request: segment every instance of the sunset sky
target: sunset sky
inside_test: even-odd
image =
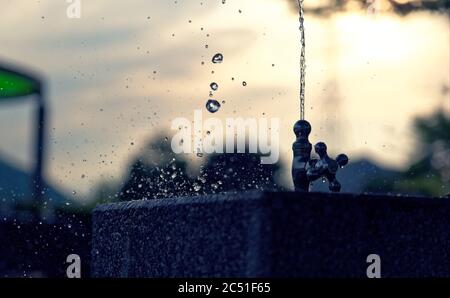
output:
[[[298,118],[299,44],[298,17],[285,0],[227,0],[225,5],[221,0],[177,0],[82,1],[82,19],[67,19],[65,0],[0,0],[0,61],[17,64],[41,72],[47,80],[51,113],[48,147],[48,179],[68,194],[74,191],[85,197],[98,183],[105,180],[120,180],[127,172],[127,167],[153,136],[162,135],[171,136],[170,122],[179,116],[193,119],[194,109],[203,109],[205,118],[210,115],[204,108],[212,81],[220,84],[214,98],[226,102],[214,117],[256,117],[281,118],[281,155],[288,173],[291,160],[292,126]],[[448,16],[421,12],[402,17],[389,13],[369,14],[364,11],[353,11],[323,17],[306,14],[307,69],[306,116],[313,126],[312,142],[326,141],[332,154],[344,152],[353,158],[368,157],[384,165],[402,169],[411,159],[415,138],[410,128],[414,117],[442,109],[450,113],[450,28]],[[18,104],[1,104],[0,109],[0,158],[27,170],[32,166],[31,151],[32,100]],[[216,65],[210,62],[216,52],[224,55],[224,63]]]

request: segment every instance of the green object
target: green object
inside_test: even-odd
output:
[[[17,97],[21,97],[31,95],[39,92],[40,88],[40,85],[38,81],[27,75],[14,71],[0,68],[0,103],[6,99],[12,99]]]

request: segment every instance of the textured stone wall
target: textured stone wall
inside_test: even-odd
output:
[[[93,213],[92,276],[97,277],[358,277],[365,278],[368,265],[366,259],[371,253],[380,255],[382,277],[450,277],[450,200],[442,199],[310,193],[306,194],[283,192],[275,193],[250,192],[244,193],[214,195],[202,197],[141,201],[100,206]]]

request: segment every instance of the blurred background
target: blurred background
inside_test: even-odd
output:
[[[294,140],[292,126],[298,118],[299,41],[297,1],[282,0],[196,1],[131,0],[126,2],[99,0],[82,2],[81,19],[69,19],[65,13],[69,4],[63,1],[0,0],[2,9],[0,13],[0,62],[27,67],[43,75],[49,109],[44,174],[46,185],[45,195],[57,209],[81,205],[89,208],[99,202],[127,199],[153,198],[156,184],[162,197],[175,195],[267,187],[290,189],[291,144]],[[311,142],[326,141],[333,156],[345,151],[353,162],[339,174],[345,192],[374,192],[442,196],[450,192],[450,91],[450,24],[448,0],[428,1],[389,0],[349,1],[305,0],[307,57],[306,116],[313,126]],[[220,85],[213,98],[225,103],[215,117],[264,117],[281,119],[281,159],[278,165],[261,170],[262,174],[238,186],[228,185],[224,176],[231,169],[240,180],[245,174],[239,167],[241,157],[253,163],[253,156],[221,156],[174,155],[170,154],[171,121],[179,116],[193,119],[193,110],[204,109],[212,81]],[[0,104],[0,199],[5,203],[24,204],[32,195],[26,189],[34,167],[34,102],[30,100]],[[173,174],[170,170],[182,173],[184,183],[164,184]],[[211,56],[221,52],[225,58],[222,64],[211,64]],[[315,190],[326,190],[326,185],[315,185]],[[216,167],[216,176],[204,174]]]

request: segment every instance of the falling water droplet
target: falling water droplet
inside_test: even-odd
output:
[[[214,82],[210,84],[210,86],[213,91],[217,91],[219,87],[217,83]]]
[[[247,82],[245,81],[243,81],[242,84],[245,88],[247,86]]]
[[[221,63],[223,62],[223,58],[224,58],[222,54],[221,53],[217,53],[219,54],[214,55],[212,59],[212,62],[216,64]]]
[[[206,104],[206,107],[209,112],[214,113],[215,113],[220,109],[221,105],[218,101],[213,99],[209,99]]]

